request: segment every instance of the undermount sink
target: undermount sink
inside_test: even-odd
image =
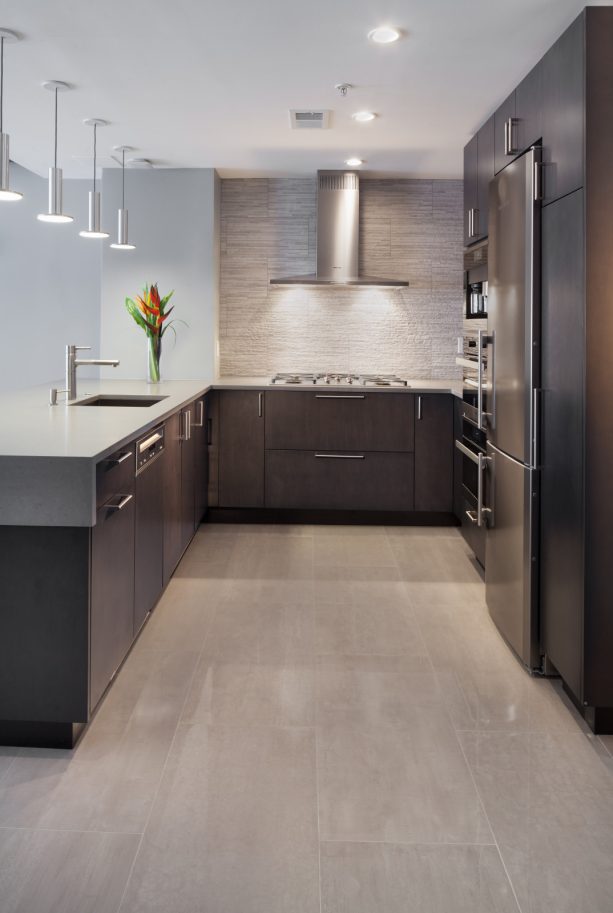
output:
[[[166,396],[159,396],[155,397],[151,396],[135,395],[116,395],[109,394],[105,395],[98,395],[73,403],[74,406],[139,407],[149,407],[158,403],[167,398]]]

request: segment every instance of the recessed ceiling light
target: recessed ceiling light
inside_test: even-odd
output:
[[[363,160],[360,160],[362,159],[355,157],[353,157],[346,160],[344,163],[350,167],[357,167],[363,164]]]
[[[368,111],[360,111],[353,114],[352,118],[358,122],[367,122],[371,121],[377,117],[375,113]]]
[[[400,37],[400,32],[398,29],[388,26],[381,26],[371,30],[368,34],[368,38],[375,43],[384,44],[389,44],[397,41]]]

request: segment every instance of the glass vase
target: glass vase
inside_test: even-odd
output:
[[[148,383],[156,383],[160,382],[160,368],[161,346],[161,338],[158,336],[147,336],[148,349],[147,356],[147,377]]]

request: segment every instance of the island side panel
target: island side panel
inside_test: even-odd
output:
[[[95,523],[95,500],[96,462],[88,458],[57,457],[0,456],[0,526],[48,527],[92,527]]]
[[[38,723],[80,723],[88,720],[89,598],[90,528],[0,527],[0,579],[2,583],[2,596],[0,604],[0,744],[14,731],[10,721],[21,721],[34,727]]]

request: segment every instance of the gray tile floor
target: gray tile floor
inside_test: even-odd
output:
[[[74,752],[0,748],[0,913],[376,913],[610,913],[613,908],[613,738],[593,738],[553,682],[529,678],[518,665],[488,619],[482,584],[461,537],[452,529],[210,526],[201,529],[84,739]]]

